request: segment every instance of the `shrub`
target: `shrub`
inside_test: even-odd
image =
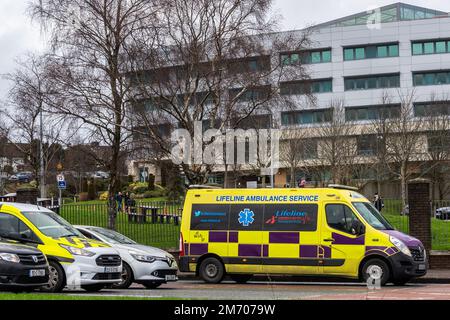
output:
[[[99,200],[104,200],[104,201],[108,200],[109,194],[109,192],[107,191],[103,191],[105,192],[100,193],[99,198]]]

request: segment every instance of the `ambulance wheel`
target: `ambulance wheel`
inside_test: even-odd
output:
[[[390,272],[389,267],[384,261],[380,259],[375,258],[369,260],[365,262],[362,268],[362,277],[367,284],[369,280],[371,285],[376,285],[378,282],[382,287],[386,284],[390,277]]]
[[[46,292],[61,292],[65,286],[65,275],[64,270],[59,263],[51,260],[49,262],[49,280],[48,285],[41,287],[41,291]]]
[[[240,284],[243,284],[247,282],[251,279],[253,275],[251,274],[233,274],[229,277],[234,281]]]
[[[224,266],[221,261],[220,262],[217,258],[212,257],[208,258],[207,258],[201,262],[199,269],[199,274],[202,279],[206,282],[208,283],[212,283],[216,284],[221,282],[225,274],[225,271]]]

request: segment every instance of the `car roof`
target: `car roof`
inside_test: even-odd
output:
[[[0,202],[0,207],[3,206],[10,206],[15,208],[21,211],[31,211],[50,212],[54,212],[44,207],[31,204],[18,203],[8,202]]]

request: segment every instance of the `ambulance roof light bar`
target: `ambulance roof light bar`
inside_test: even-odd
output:
[[[334,184],[329,184],[328,186],[329,188],[338,189],[354,191],[359,191],[359,189],[358,188],[344,185]]]

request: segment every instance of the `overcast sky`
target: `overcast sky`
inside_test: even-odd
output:
[[[44,41],[40,34],[40,30],[39,25],[33,24],[25,12],[29,0],[0,0],[0,74],[11,72],[14,68],[15,57],[19,57],[29,51],[43,50]],[[391,0],[274,0],[274,8],[275,12],[283,17],[280,27],[284,30],[295,29],[300,29],[308,25],[325,22],[331,20],[355,13],[368,10],[372,7],[377,7],[396,2]],[[450,11],[450,4],[448,0],[406,0],[402,2],[444,11]],[[5,98],[8,86],[8,82],[0,78],[0,101]]]

